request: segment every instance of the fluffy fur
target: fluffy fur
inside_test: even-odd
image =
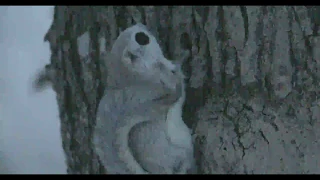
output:
[[[106,91],[99,104],[97,115],[97,120],[94,135],[94,145],[100,160],[106,169],[108,173],[117,174],[142,174],[146,173],[157,174],[161,173],[165,174],[180,173],[184,174],[194,168],[193,148],[190,131],[184,123],[182,119],[182,107],[185,99],[184,82],[184,78],[179,65],[174,64],[163,56],[162,52],[156,40],[146,28],[143,24],[138,24],[127,29],[119,35],[110,53],[105,56],[108,74]],[[145,33],[149,38],[149,43],[146,45],[141,45],[136,41],[135,35],[140,32]]]

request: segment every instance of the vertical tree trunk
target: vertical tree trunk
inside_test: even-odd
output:
[[[256,6],[196,7],[170,6],[154,7],[150,6],[106,7],[72,7],[56,6],[53,23],[45,38],[51,45],[51,66],[57,70],[54,86],[59,106],[63,147],[67,157],[68,173],[104,173],[103,169],[92,149],[92,133],[95,122],[95,113],[105,85],[105,67],[99,56],[101,51],[108,51],[121,31],[137,22],[145,23],[157,38],[167,58],[176,59],[187,49],[192,55],[184,65],[184,71],[187,76],[187,98],[184,109],[184,119],[189,127],[192,127],[196,135],[196,147],[198,164],[202,173],[320,173],[320,145],[319,138],[320,100],[318,100],[320,71],[320,53],[316,51],[320,46],[320,40],[318,35],[319,19],[319,8],[313,7],[266,6],[260,7]]]

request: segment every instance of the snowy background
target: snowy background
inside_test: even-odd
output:
[[[17,7],[7,7],[1,6],[0,9],[0,112],[0,173],[39,173],[43,174],[48,173],[66,173],[66,169],[65,160],[62,148],[60,134],[60,122],[59,122],[57,105],[54,92],[49,88],[40,93],[34,92],[31,87],[32,81],[37,73],[49,62],[49,58],[50,52],[48,43],[44,43],[43,38],[52,23],[53,7],[29,6]]]

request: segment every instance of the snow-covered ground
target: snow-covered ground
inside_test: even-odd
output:
[[[31,83],[36,73],[48,63],[50,53],[49,44],[43,42],[43,38],[49,27],[52,22],[53,7],[38,6],[34,7],[30,6],[24,6],[20,7],[16,6],[9,7],[1,6],[0,9],[0,115],[0,173],[66,173],[66,168],[60,135],[60,124],[58,116],[58,110],[54,92],[50,88],[40,93],[35,93],[31,87]]]

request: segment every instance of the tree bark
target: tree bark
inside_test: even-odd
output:
[[[61,123],[61,133],[68,166],[67,172],[72,174],[87,173],[105,173],[93,151],[92,138],[96,109],[105,86],[105,66],[99,57],[101,51],[108,51],[121,31],[138,22],[144,23],[157,38],[167,58],[176,59],[187,50],[192,54],[183,67],[187,80],[187,98],[184,108],[183,117],[188,126],[192,128],[196,137],[195,149],[200,173],[320,173],[320,141],[320,99],[319,101],[320,55],[317,49],[320,48],[320,39],[318,33],[320,8],[301,6],[294,7],[286,6],[218,6],[204,7],[162,6],[94,7],[56,6],[54,14],[54,21],[44,39],[50,42],[52,54],[50,64],[57,72],[53,87],[57,94]]]

